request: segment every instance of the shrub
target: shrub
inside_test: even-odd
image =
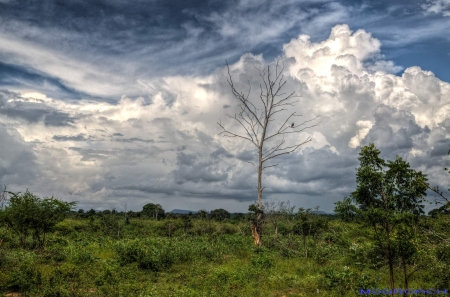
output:
[[[66,252],[68,255],[68,260],[70,263],[77,264],[77,265],[90,263],[94,261],[94,257],[87,251],[83,248],[78,247],[74,246],[68,246],[70,247],[66,248]]]
[[[252,255],[251,261],[252,265],[256,268],[260,268],[267,269],[272,267],[273,265],[273,261],[270,257],[263,253],[263,254]]]
[[[118,261],[121,266],[137,262],[139,269],[146,269],[154,271],[160,271],[168,269],[174,264],[186,263],[203,259],[209,261],[221,259],[224,252],[227,246],[219,242],[216,243],[208,241],[204,238],[187,238],[183,240],[176,238],[171,239],[165,238],[153,238],[140,240],[122,241],[118,242],[115,246],[115,250],[118,256]]]
[[[26,238],[31,234],[33,235],[34,245],[39,247],[43,247],[45,243],[45,238],[46,234],[54,230],[57,223],[63,220],[65,216],[76,204],[75,202],[64,202],[52,197],[42,199],[34,195],[27,190],[24,194],[20,195],[20,193],[9,193],[13,196],[9,199],[9,203],[3,212],[2,219],[9,226],[20,236],[21,244],[25,246]]]
[[[10,269],[8,284],[7,285],[8,289],[16,291],[29,291],[34,287],[42,283],[42,277],[40,271],[37,270],[36,265],[36,256],[34,253],[22,252],[15,253],[11,253],[8,258]]]
[[[342,272],[339,272],[335,270],[335,269],[331,267],[325,270],[324,276],[325,286],[330,289],[334,288],[338,288],[340,291],[353,289],[352,288],[354,287],[355,277],[355,273],[347,266],[345,266]]]
[[[237,234],[239,231],[238,227],[234,225],[227,223],[223,223],[219,225],[219,227],[218,232],[221,234]]]
[[[171,237],[175,235],[178,230],[182,230],[183,228],[183,222],[180,220],[172,219],[168,219],[158,225],[157,230],[158,235]]]
[[[211,235],[217,232],[217,228],[214,222],[202,222],[196,221],[193,225],[192,232],[197,235]]]

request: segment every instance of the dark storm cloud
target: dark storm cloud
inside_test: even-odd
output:
[[[6,90],[0,90],[0,108],[6,105],[8,100],[11,99],[19,98],[20,96],[19,94]]]
[[[181,194],[185,197],[194,198],[201,198],[208,199],[212,202],[217,199],[230,199],[242,202],[245,201],[250,202],[255,200],[254,191],[246,189],[231,190],[217,191],[217,189],[210,189],[199,187],[183,187],[183,185],[177,184],[173,185],[161,184],[153,185],[138,185],[116,186],[112,187],[116,190],[133,190],[151,194],[177,195]]]
[[[50,126],[69,126],[75,123],[76,118],[73,117],[66,113],[54,110],[44,116],[44,121],[45,125]]]
[[[272,170],[271,174],[279,176],[291,181],[305,185],[305,186],[294,191],[310,195],[322,195],[325,193],[332,193],[337,191],[345,195],[350,188],[354,186],[355,182],[355,170],[358,166],[358,161],[356,157],[357,150],[349,149],[338,154],[333,152],[328,146],[319,149],[307,148],[301,154],[297,154],[272,162],[279,165]],[[274,189],[274,192],[283,191],[282,187]]]
[[[447,156],[450,152],[450,139],[444,139],[439,141],[433,145],[435,146],[429,151],[429,155],[432,157],[440,157]]]
[[[385,149],[405,151],[410,150],[413,146],[413,141],[408,135],[406,128],[400,128],[397,132],[393,132],[392,128],[388,126],[382,126],[374,125],[369,132],[365,138],[361,143],[366,145],[370,143],[374,143],[379,147]]]
[[[251,161],[256,159],[257,158],[257,154],[255,150],[243,150],[245,151],[241,151],[236,157],[238,157],[236,158],[242,161]]]
[[[51,98],[52,96],[74,99],[80,99],[82,96],[87,97],[91,97],[81,92],[74,90],[68,87],[57,78],[50,77],[39,72],[39,70],[34,70],[11,64],[6,64],[1,61],[1,54],[0,57],[0,86],[7,88],[21,88],[24,84],[29,88],[31,85],[35,91],[39,91],[44,93]]]
[[[391,158],[397,154],[403,155],[409,151],[415,146],[420,146],[428,136],[431,130],[426,126],[422,128],[416,123],[415,118],[411,113],[381,104],[372,112],[375,119],[375,125],[373,125],[369,132],[361,143],[363,146],[373,142],[377,147],[381,148],[385,155],[391,157]]]
[[[2,164],[0,167],[0,184],[8,186],[12,184],[19,185],[29,185],[35,178],[39,171],[36,162],[36,156],[30,147],[20,139],[18,133],[11,135],[7,130],[5,126],[0,123],[0,163]]]
[[[423,1],[411,1],[394,4],[390,1],[379,1],[375,4],[367,1],[291,1],[281,2],[265,1],[261,2],[249,1],[218,2],[214,1],[165,1],[161,0],[145,1],[63,1],[50,0],[43,2],[27,2],[26,6],[18,0],[0,4],[0,15],[4,30],[24,40],[37,43],[64,53],[74,58],[80,58],[88,64],[96,65],[126,76],[132,75],[132,80],[169,75],[192,74],[204,74],[223,65],[224,60],[235,61],[245,52],[262,53],[269,60],[281,54],[279,46],[302,33],[310,34],[316,39],[324,39],[333,25],[344,22],[353,27],[363,28],[374,33],[376,37],[382,40],[392,41],[390,56],[403,57],[402,46],[397,51],[395,42],[404,42],[401,46],[419,40],[434,38],[441,40],[444,29],[450,25],[450,18],[446,18],[441,14],[424,14]],[[25,80],[34,81],[34,85],[50,84],[69,96],[74,96],[75,92],[66,80],[47,75],[42,71],[17,65],[12,62],[0,68],[0,83],[6,85],[15,82],[22,85]],[[169,106],[176,100],[173,93],[164,90],[162,96]],[[441,63],[450,59],[446,52],[447,57],[440,55]],[[446,76],[445,68],[435,64],[438,69]],[[123,64],[129,65],[130,73],[124,72]],[[448,48],[449,41],[447,37],[443,48]],[[405,67],[411,65],[412,61],[406,61]],[[272,25],[267,27],[267,19]],[[396,34],[391,34],[393,27]],[[127,92],[133,92],[130,87]]]
[[[0,90],[0,115],[4,115],[9,118],[16,119],[21,119],[31,123],[43,122],[47,126],[54,126],[59,127],[66,126],[70,126],[74,124],[77,118],[68,114],[45,105],[43,101],[39,99],[32,99],[36,102],[32,102],[30,98],[22,98],[19,93],[12,92],[5,90]],[[6,102],[11,99],[12,99],[12,102]]]
[[[234,157],[234,155],[225,150],[223,147],[221,147],[210,154],[211,157],[213,158],[217,158],[223,156],[229,158]]]
[[[147,193],[202,198],[208,202],[218,198],[251,201],[255,199],[256,175],[253,166],[245,162],[257,160],[256,150],[217,137],[215,111],[235,113],[235,101],[226,100],[231,95],[224,68],[225,59],[231,64],[243,57],[232,71],[238,87],[246,91],[248,78],[259,76],[253,65],[260,66],[285,53],[282,45],[301,34],[309,34],[311,42],[324,41],[336,24],[348,23],[352,30],[364,29],[381,41],[383,52],[376,45],[370,59],[358,61],[352,54],[330,57],[338,61],[360,62],[369,69],[366,74],[353,72],[342,65],[329,68],[334,81],[316,75],[321,61],[316,61],[301,71],[317,80],[306,83],[288,75],[288,93],[294,91],[307,95],[300,108],[306,114],[321,111],[310,107],[315,100],[325,108],[319,139],[312,147],[279,158],[266,165],[280,164],[267,170],[264,176],[267,196],[281,194],[318,198],[333,195],[333,199],[347,195],[355,188],[355,170],[360,147],[348,148],[350,140],[359,138],[355,145],[375,142],[385,157],[397,154],[408,157],[414,167],[441,165],[448,145],[443,128],[450,132],[450,120],[423,127],[427,114],[423,113],[416,119],[410,112],[384,105],[376,106],[381,102],[395,106],[415,96],[422,102],[437,100],[447,87],[425,72],[404,72],[403,78],[386,75],[386,85],[378,86],[371,67],[382,54],[402,66],[420,65],[450,79],[447,67],[450,20],[443,12],[429,12],[423,1],[368,1],[364,0],[258,1],[239,0],[233,1],[118,1],[61,1],[0,1],[0,89],[15,90],[0,92],[0,119],[12,127],[19,124],[23,139],[39,139],[41,144],[33,143],[40,164],[46,164],[45,170],[25,172],[25,165],[34,166],[33,154],[18,137],[11,138],[0,133],[12,149],[6,153],[0,143],[0,160],[17,160],[17,171],[8,163],[0,174],[12,181],[31,179],[37,171],[47,192],[49,184],[62,193],[73,193],[85,188],[82,199],[110,199],[132,190]],[[47,96],[45,100],[21,98],[19,93],[39,92]],[[360,39],[354,50],[361,53],[372,45]],[[292,56],[285,61],[288,68],[303,61]],[[341,111],[328,102],[328,97],[343,106]],[[45,123],[45,131],[36,131],[35,123]],[[395,88],[399,89],[397,98],[386,99]],[[73,98],[104,102],[96,105],[84,100],[66,101]],[[67,141],[77,141],[76,147],[67,148]],[[390,74],[402,69],[393,64]],[[305,60],[321,54],[317,51]],[[55,175],[61,180],[53,184]],[[259,89],[256,82],[251,88]]]
[[[206,144],[212,143],[214,140],[215,139],[211,136],[199,130],[196,130],[196,136],[201,143]]]
[[[30,123],[43,122],[47,126],[54,126],[59,127],[66,126],[70,126],[75,123],[76,117],[71,116],[67,113],[55,110],[48,108],[43,109],[40,104],[30,103],[21,103],[9,104],[0,109],[0,113],[10,118],[22,119]]]
[[[90,138],[86,138],[84,134],[79,134],[75,136],[74,136],[54,135],[52,138],[53,140],[60,141],[88,141],[89,139]]]
[[[38,122],[43,120],[45,116],[49,114],[49,110],[39,109],[20,109],[20,107],[13,108],[9,107],[5,108],[0,109],[0,114],[2,114],[10,118],[18,118],[26,120],[27,122],[34,123]]]
[[[117,153],[119,152],[108,150],[92,149],[76,147],[69,147],[70,150],[78,152],[82,157],[81,161],[89,161],[102,160],[106,160],[119,154]]]
[[[114,139],[114,141],[119,142],[129,142],[127,143],[136,142],[153,143],[155,143],[156,142],[152,139],[148,140],[140,139],[142,138],[133,137],[131,138],[122,138]]]
[[[177,184],[182,184],[188,182],[192,182],[196,183],[205,182],[207,183],[225,181],[229,175],[227,173],[222,171],[218,168],[217,163],[212,160],[208,160],[200,159],[200,157],[195,154],[190,154],[179,152],[177,155],[177,164],[178,168],[173,171],[174,179]]]

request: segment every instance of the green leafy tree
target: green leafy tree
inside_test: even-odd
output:
[[[27,190],[24,194],[8,192],[11,196],[3,214],[3,219],[20,237],[21,244],[25,246],[26,238],[30,235],[32,235],[34,242],[34,246],[40,247],[44,247],[46,234],[52,231],[57,223],[63,220],[66,214],[70,212],[72,208],[76,206],[76,202],[64,202],[53,197],[41,199]]]
[[[314,241],[316,244],[317,238],[321,231],[327,228],[328,223],[326,219],[317,215],[312,212],[310,208],[305,209],[301,206],[295,216],[295,223],[293,229],[294,233],[302,236],[302,239],[305,252],[305,257],[308,258],[308,252],[306,240],[308,236],[314,236]],[[314,209],[317,211],[319,207],[317,205]]]
[[[395,161],[386,161],[379,157],[380,152],[373,143],[361,148],[359,160],[360,166],[357,171],[357,189],[351,194],[352,198],[359,208],[358,212],[364,217],[363,221],[372,227],[374,231],[374,237],[379,247],[383,252],[384,258],[388,263],[390,274],[390,284],[392,291],[394,288],[394,254],[393,239],[399,231],[398,226],[405,226],[410,227],[418,220],[418,216],[423,213],[422,198],[426,195],[427,183],[427,178],[422,172],[411,169],[408,163],[397,156]],[[402,236],[401,232],[397,235]]]
[[[196,217],[203,219],[206,219],[208,216],[208,212],[206,210],[202,209],[203,210],[199,210],[196,214]]]
[[[357,214],[357,208],[353,203],[353,201],[351,197],[345,197],[343,201],[339,201],[334,204],[336,205],[334,209],[335,212],[343,221],[348,222],[354,220]]]
[[[161,205],[157,204],[149,203],[145,205],[144,205],[142,210],[141,213],[142,215],[147,217],[149,218],[153,218],[156,220],[163,218],[164,218],[165,212]]]
[[[416,235],[415,229],[411,228],[411,224],[402,223],[398,228],[397,237],[393,240],[392,244],[393,248],[394,259],[399,265],[401,267],[404,280],[404,287],[408,289],[408,282],[410,277],[418,270],[423,267],[423,263],[419,260],[419,250]],[[411,267],[410,271],[408,271],[408,267]]]
[[[444,204],[438,208],[432,209],[434,210],[429,211],[428,215],[429,215],[434,218],[435,218],[439,215],[446,215],[450,214],[450,204]]]
[[[211,218],[216,220],[219,221],[223,221],[224,219],[228,219],[230,218],[230,214],[227,210],[223,209],[215,209],[210,212]]]

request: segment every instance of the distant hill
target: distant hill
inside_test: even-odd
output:
[[[191,212],[194,214],[198,212],[196,211],[187,210],[179,209],[173,209],[173,210],[168,212],[168,213],[181,214],[189,214]]]

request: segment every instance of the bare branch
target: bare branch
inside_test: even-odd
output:
[[[237,91],[234,85],[230,71],[228,63],[226,62],[228,74],[229,76],[228,82],[232,90],[233,95],[244,104],[244,105],[247,109],[257,120],[259,125],[263,126],[262,124],[259,120],[255,113],[255,111],[250,108],[249,105],[252,105],[256,110],[256,108],[251,102],[247,100],[247,98]]]
[[[265,166],[261,169],[263,170],[267,168],[278,166],[278,164],[274,164],[276,165]]]
[[[443,193],[444,192],[440,191],[438,186],[434,187],[432,187],[428,184],[426,184],[428,188],[429,189],[434,192],[438,194],[441,198],[439,199],[442,199],[448,203],[450,203],[450,198],[446,197]]]
[[[216,123],[224,130],[218,134],[221,135],[223,134],[224,137],[236,137],[248,140],[255,144],[257,146],[252,140],[253,139],[243,136],[239,135],[235,133],[229,131],[225,129],[223,125],[222,125],[220,121]]]
[[[256,171],[257,169],[254,163],[249,161],[245,161],[248,163],[252,164],[254,167]]]
[[[273,152],[278,151],[282,144],[283,145],[285,143],[284,136],[283,138],[279,144],[277,145],[276,145],[268,150],[264,153],[263,154],[263,159],[267,157],[268,156],[270,156]]]
[[[268,160],[279,156],[282,155],[288,154],[293,152],[297,149],[302,145],[311,141],[312,140],[312,136],[309,136],[305,141],[296,145],[284,148],[285,149],[279,149],[282,150],[291,149],[288,151],[284,152],[268,157],[264,158],[262,161],[262,163],[266,162]]]

